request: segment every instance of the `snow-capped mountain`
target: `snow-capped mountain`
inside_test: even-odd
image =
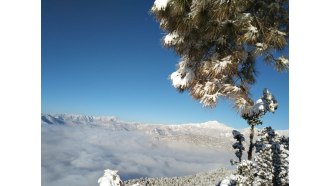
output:
[[[126,130],[135,130],[137,125],[139,124],[136,123],[131,123],[120,121],[116,117],[112,116],[87,116],[83,115],[67,114],[53,114],[55,115],[47,114],[41,114],[41,124],[58,125],[79,126],[100,127],[111,129],[115,131]]]
[[[204,123],[192,124],[171,125],[151,124],[145,124],[121,121],[117,118],[112,116],[110,117],[99,117],[79,115],[63,114],[52,115],[46,114],[42,114],[41,118],[42,120],[42,124],[59,125],[77,126],[94,127],[101,127],[113,131],[134,131],[143,133],[151,137],[153,140],[160,141],[169,145],[174,145],[170,142],[175,142],[176,145],[181,143],[185,143],[203,146],[203,147],[216,148],[222,148],[226,147],[227,150],[232,150],[231,146],[232,138],[232,132],[233,128],[227,126],[216,121],[209,121]]]
[[[95,124],[101,124],[112,123],[118,120],[117,119],[117,118],[113,116],[87,116],[83,115],[65,114],[53,114],[55,115],[47,114],[41,114],[41,120],[43,123],[50,124]]]
[[[173,141],[177,143],[184,142],[184,143],[197,144],[204,146],[216,148],[227,148],[227,150],[233,150],[231,146],[232,142],[234,141],[232,137],[232,131],[235,129],[217,121],[210,121],[203,123],[197,123],[174,125],[150,124],[145,124],[133,122],[127,122],[119,120],[117,117],[111,116],[91,116],[67,114],[57,114],[53,115],[47,114],[42,114],[41,117],[42,124],[59,125],[79,126],[96,127],[101,127],[113,131],[136,131],[141,132],[150,136],[155,140],[169,143]],[[248,138],[250,128],[248,128],[238,130]],[[288,130],[279,131],[280,134],[288,136]]]
[[[123,130],[127,130],[127,126],[134,126],[129,130],[150,130],[151,133],[156,133],[160,135],[173,134],[178,132],[183,133],[187,133],[207,130],[212,131],[217,131],[219,130],[228,132],[234,129],[216,121],[210,121],[203,123],[197,123],[174,125],[150,124],[145,124],[134,122],[127,122],[119,120],[116,116],[91,116],[68,114],[53,114],[55,115],[47,114],[41,114],[41,124],[58,125],[80,125],[93,126],[106,127],[118,130],[122,129],[118,126],[123,126]],[[112,128],[115,124],[118,128]]]
[[[209,121],[204,123],[194,124],[169,125],[153,124],[145,124],[133,122],[129,122],[121,121],[117,118],[113,116],[103,116],[99,117],[91,116],[78,115],[66,114],[57,114],[53,115],[47,114],[41,114],[41,120],[42,124],[57,125],[86,126],[100,127],[104,127],[112,130],[139,131],[145,131],[146,133],[159,135],[162,136],[180,134],[199,134],[204,135],[208,134],[212,136],[224,136],[229,137],[233,128],[227,126],[216,121]],[[221,131],[221,133],[218,132]]]

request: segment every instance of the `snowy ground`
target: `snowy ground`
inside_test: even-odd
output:
[[[139,183],[144,186],[214,186],[218,185],[221,180],[234,172],[233,170],[219,169],[218,169],[210,171],[196,174],[187,176],[179,177],[154,178],[148,178],[134,179],[125,181],[125,185],[132,185],[138,183]]]

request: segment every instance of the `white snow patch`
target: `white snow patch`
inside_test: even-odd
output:
[[[173,32],[168,34],[164,37],[164,44],[167,46],[175,45],[179,43],[182,43],[183,42],[183,38],[178,35],[176,31]]]
[[[283,63],[284,65],[288,65],[289,64],[289,60],[286,58],[282,56],[277,59],[280,60],[282,64]]]
[[[256,33],[258,33],[258,30],[255,26],[251,25],[248,27],[249,32]]]
[[[237,98],[239,99],[235,100],[235,103],[239,109],[244,109],[248,102],[243,98]]]
[[[170,75],[170,79],[172,80],[172,85],[176,88],[185,88],[193,81],[195,77],[195,73],[194,72],[191,68],[187,67],[187,65],[181,65],[181,66],[178,70],[174,72]]]
[[[166,8],[168,4],[169,0],[155,0],[154,5],[157,10],[162,10],[166,9]]]
[[[219,73],[223,71],[228,65],[232,63],[231,56],[231,55],[227,56],[224,58],[220,60],[222,61],[216,60],[216,64],[214,66],[214,71],[217,73]]]
[[[171,33],[170,33],[166,35],[164,39],[164,43],[167,45],[169,45],[175,42],[175,40],[179,37],[177,33],[175,32]]]
[[[284,36],[288,35],[287,34],[283,32],[277,30],[277,34]]]
[[[238,93],[240,90],[240,88],[234,85],[228,84],[223,84],[223,87],[225,87],[224,90],[226,92],[234,93]]]
[[[212,107],[216,105],[219,94],[220,93],[217,93],[213,94],[207,94],[203,95],[203,97],[201,99],[200,103],[204,104],[202,105],[208,107]]]

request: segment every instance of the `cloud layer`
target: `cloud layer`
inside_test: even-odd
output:
[[[232,168],[229,161],[233,156],[232,152],[223,152],[219,150],[213,150],[194,145],[187,143],[177,143],[180,145],[171,145],[154,140],[149,136],[144,133],[136,131],[114,131],[106,128],[86,126],[82,126],[52,125],[42,124],[42,186],[57,186],[61,185],[80,186],[97,186],[97,179],[102,176],[104,169],[114,169],[118,170],[122,180],[134,178],[147,177],[182,176],[222,167]]]

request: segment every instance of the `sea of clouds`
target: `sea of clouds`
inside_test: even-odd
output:
[[[42,168],[42,186],[57,186],[61,185],[76,186],[97,186],[97,179],[103,175],[103,169],[109,169],[118,170],[122,180],[144,177],[159,177],[182,176],[210,170],[223,167],[231,168],[229,161],[234,155],[230,152],[225,152],[218,150],[213,150],[194,145],[187,143],[180,143],[180,145],[170,145],[154,140],[146,133],[135,131],[114,131],[106,128],[81,125],[74,126],[64,125],[54,125],[42,124],[41,130],[42,140],[41,148],[42,158],[41,162]]]

